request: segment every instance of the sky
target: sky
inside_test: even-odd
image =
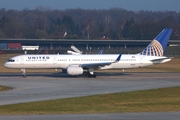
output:
[[[122,8],[129,11],[129,10],[134,11],[146,10],[151,11],[173,11],[180,12],[180,0],[0,0],[0,9],[3,8],[4,8],[8,10],[10,9],[21,10],[28,8],[29,9],[34,9],[38,6],[42,6],[51,8],[52,10],[57,9],[63,10],[68,9],[76,8],[89,9],[103,9],[118,8]]]

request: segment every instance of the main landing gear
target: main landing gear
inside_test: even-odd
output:
[[[23,77],[26,78],[27,77],[25,69],[21,69]]]
[[[91,78],[96,78],[96,74],[94,74],[94,72],[87,71],[85,74],[85,76],[88,76],[89,78],[93,77]]]
[[[94,74],[88,74],[88,77],[91,78],[91,77],[96,78],[96,75]]]

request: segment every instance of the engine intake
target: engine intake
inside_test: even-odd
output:
[[[83,68],[78,66],[71,66],[67,67],[67,73],[70,75],[78,75],[83,74]]]

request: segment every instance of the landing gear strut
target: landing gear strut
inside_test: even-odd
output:
[[[96,76],[93,71],[93,69],[88,69],[85,74],[87,76],[90,78],[92,77],[95,78]]]
[[[27,77],[25,69],[21,69],[23,77],[26,78]]]
[[[89,72],[89,70],[86,74],[86,77],[87,75],[90,79],[91,77],[95,78],[97,76],[93,73],[95,72]]]

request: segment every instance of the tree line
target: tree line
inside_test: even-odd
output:
[[[138,12],[123,10],[125,9],[117,8],[96,10],[76,9],[56,10],[52,10],[45,7],[40,6],[33,10],[25,9],[20,11],[16,10],[9,10],[3,9],[5,8],[0,9],[0,38],[14,38],[19,39],[23,38],[28,39],[109,39],[113,40],[128,39],[135,39],[139,40],[148,39],[153,39],[162,29],[167,28],[173,28],[173,33],[170,39],[179,40],[180,38],[180,11],[179,13],[171,11],[163,11],[165,12],[160,11],[156,12],[148,11],[138,11]]]

